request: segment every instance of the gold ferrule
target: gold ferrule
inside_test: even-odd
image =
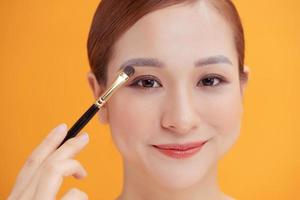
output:
[[[121,72],[118,76],[116,80],[113,83],[100,97],[95,103],[99,108],[103,106],[106,102],[119,87],[126,82],[129,78],[127,74],[123,72]]]
[[[95,106],[96,104],[98,108],[102,107],[105,102],[101,99],[101,97],[95,102]]]

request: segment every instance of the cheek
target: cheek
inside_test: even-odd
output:
[[[133,98],[133,95],[122,93],[121,92],[113,96],[108,104],[109,122],[113,139],[115,144],[119,150],[122,155],[128,160],[136,160],[136,157],[139,151],[143,150],[143,145],[147,145],[147,142],[151,136],[154,132],[153,124],[157,124],[154,120],[157,115],[156,110],[151,102],[143,99]]]
[[[237,89],[231,89],[230,92],[224,93],[218,97],[214,96],[214,98],[209,100],[209,105],[207,106],[207,110],[205,110],[205,118],[210,126],[214,131],[215,135],[214,134],[214,139],[217,150],[219,156],[225,154],[236,141],[239,135],[240,130],[240,126],[242,114],[242,100],[240,95],[240,91],[237,87]]]
[[[224,135],[230,134],[231,130],[237,125],[240,120],[241,116],[242,110],[241,100],[239,94],[229,94],[231,95],[224,96],[216,101],[212,101],[212,103],[210,115],[212,115],[208,118],[212,119],[212,124],[220,130],[220,134],[226,134]]]
[[[206,93],[204,97],[198,97],[204,99],[202,104],[206,104],[204,108],[198,108],[202,111],[203,117],[209,121],[206,122],[219,130],[220,134],[230,134],[230,130],[237,125],[240,120],[242,112],[242,100],[240,90],[237,83],[236,85],[235,83],[222,88],[218,91],[216,90],[210,93]]]

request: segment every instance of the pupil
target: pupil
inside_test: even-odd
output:
[[[207,78],[203,80],[203,84],[206,85],[213,85],[214,79],[215,78]]]
[[[149,80],[151,79],[147,80],[143,80],[143,86],[148,87],[152,87],[154,84],[154,80]]]

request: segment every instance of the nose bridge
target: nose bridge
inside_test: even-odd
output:
[[[182,85],[173,88],[172,90],[168,92],[168,96],[164,106],[164,110],[162,120],[162,127],[169,129],[173,132],[184,134],[189,132],[197,126],[199,119],[198,121],[199,116],[197,115],[197,111],[195,107],[192,91],[186,87]]]

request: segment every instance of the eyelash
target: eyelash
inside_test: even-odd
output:
[[[148,90],[151,89],[157,88],[162,86],[158,80],[153,76],[145,75],[147,76],[141,76],[134,79],[132,84],[130,84],[130,86],[135,87],[142,89]],[[204,87],[209,87],[213,88],[225,83],[226,82],[224,78],[222,76],[215,74],[210,74],[206,76],[202,79],[198,81],[200,82],[197,83],[201,82],[206,79],[213,79],[213,80],[217,79],[219,82],[218,84],[210,86],[205,86],[204,84]],[[140,86],[139,84],[140,82],[142,85],[142,81],[146,81],[144,80],[149,80],[157,82],[158,83],[155,83],[160,85],[157,87],[148,87]]]

